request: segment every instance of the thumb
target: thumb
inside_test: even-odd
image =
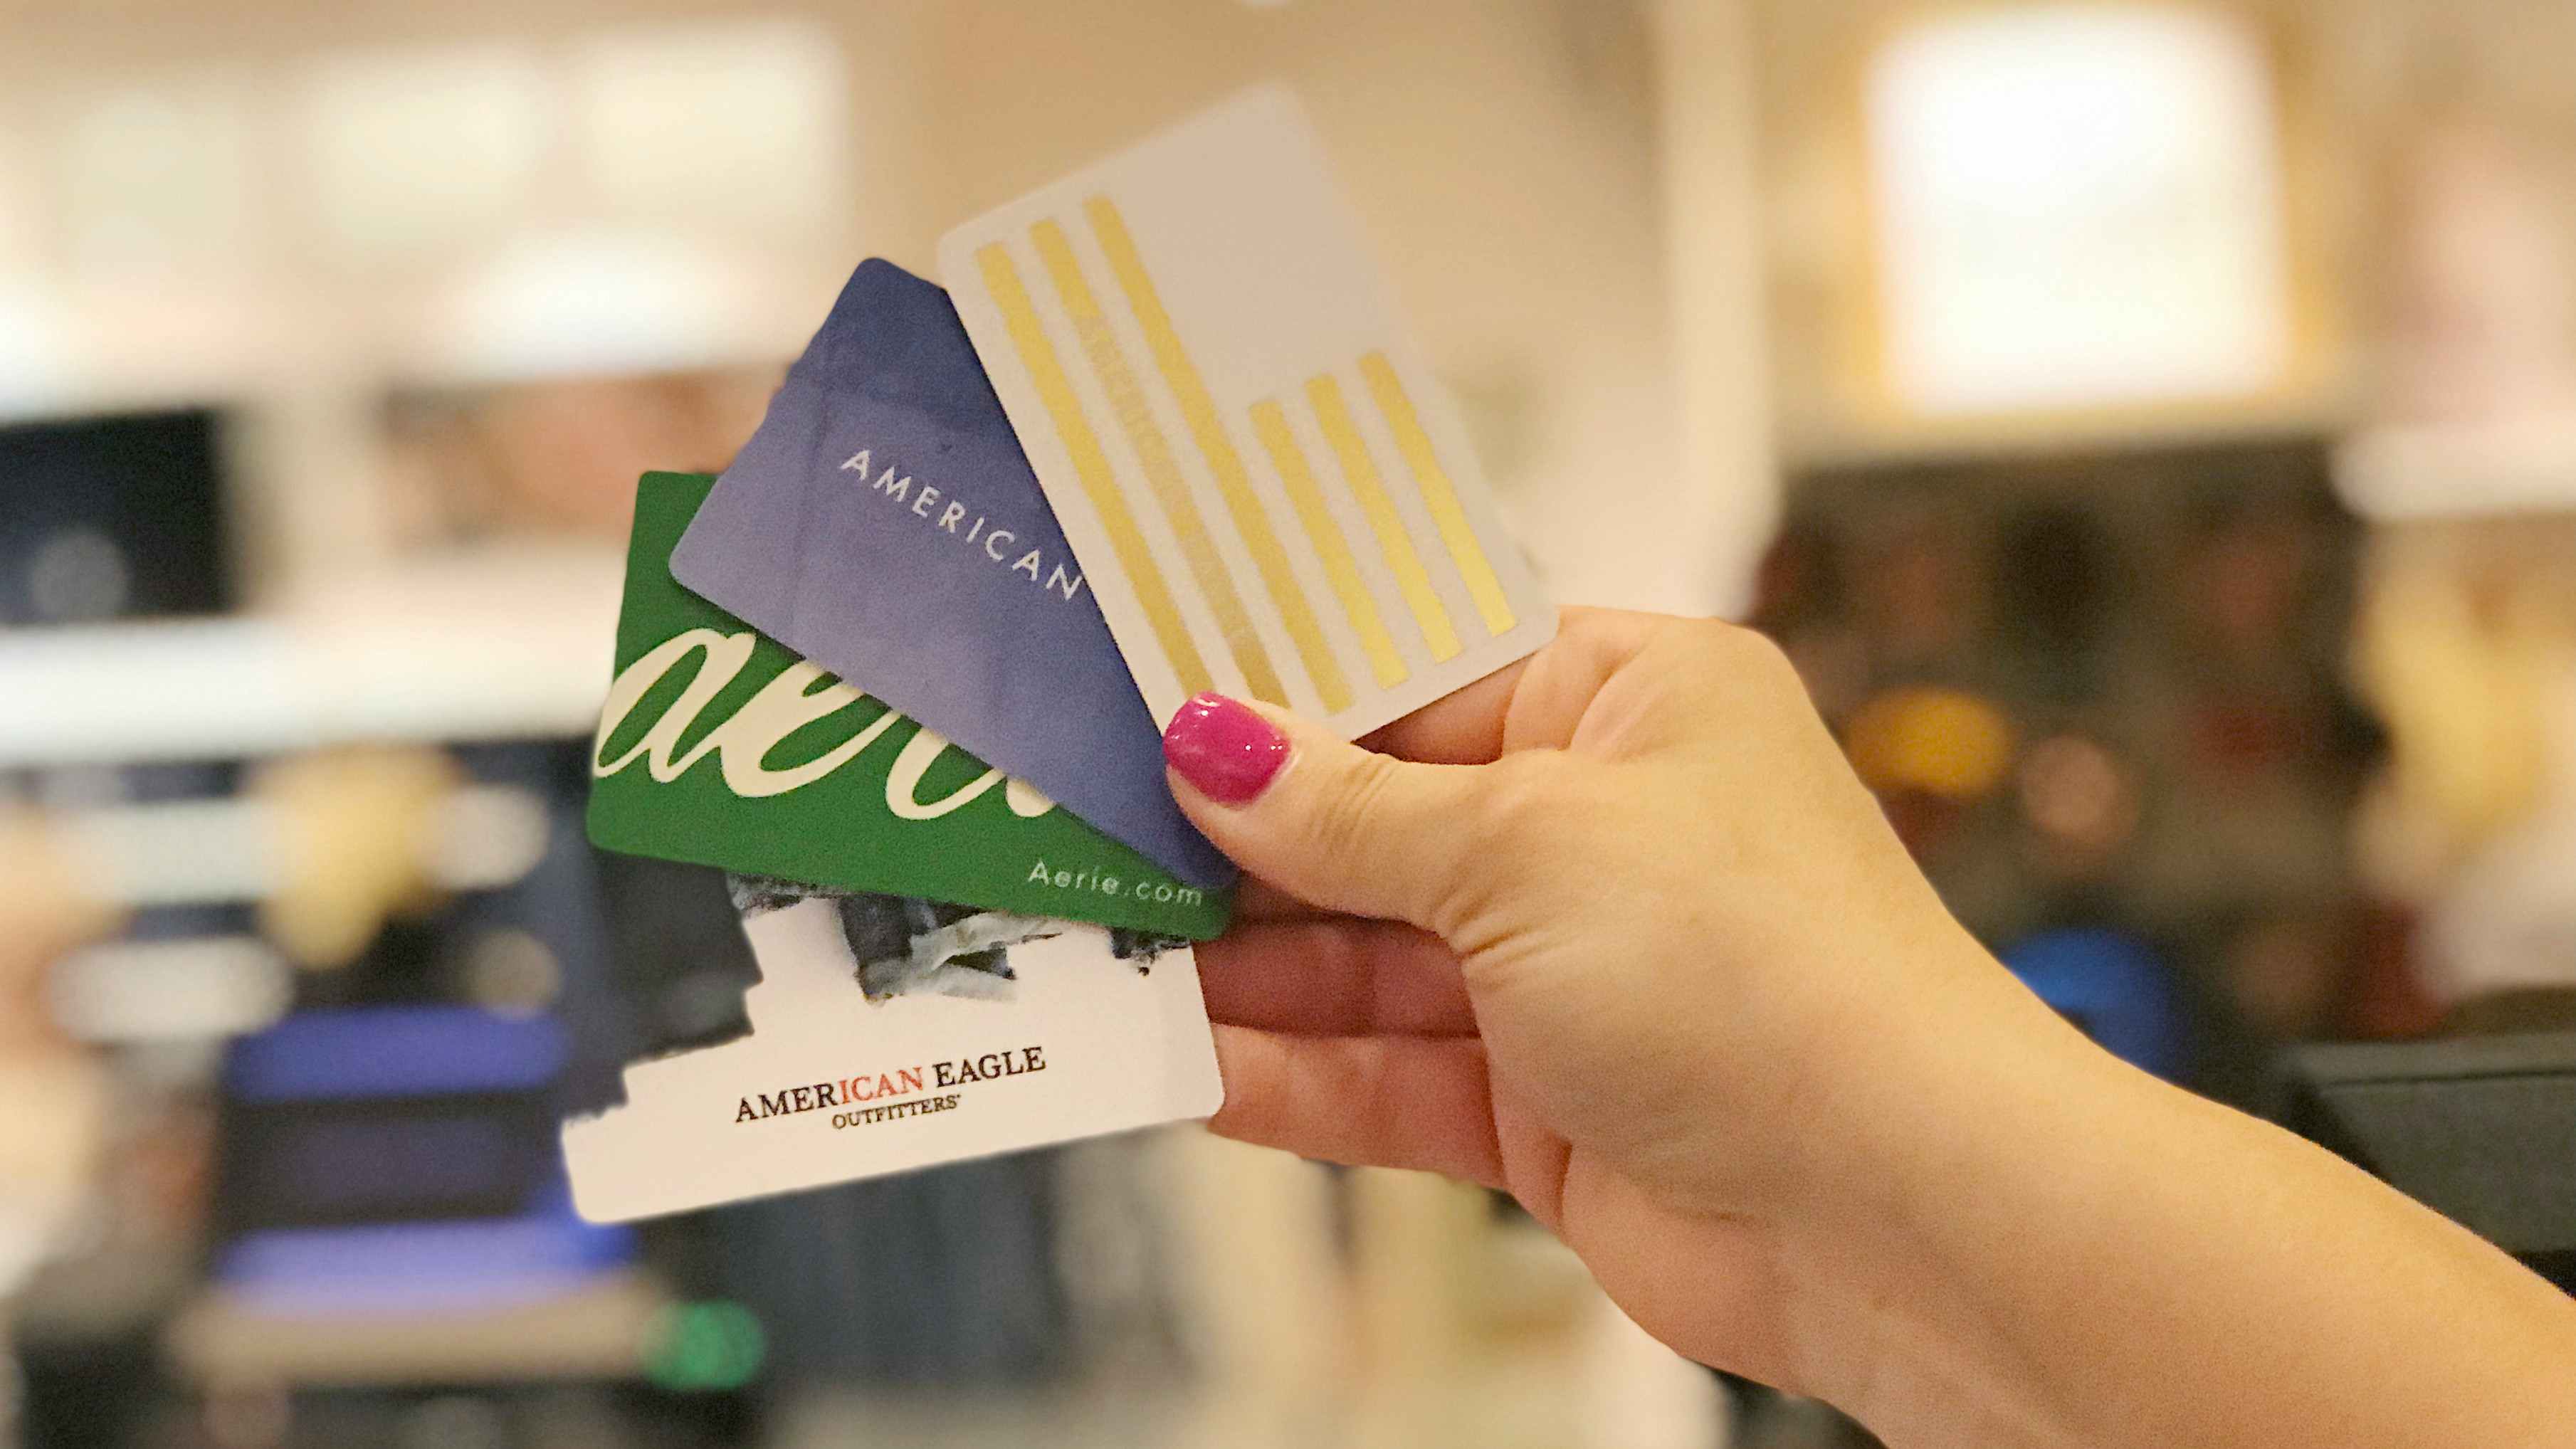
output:
[[[1213,843],[1253,874],[1316,907],[1432,927],[1450,888],[1478,767],[1405,762],[1360,748],[1285,710],[1203,693],[1182,706],[1163,735],[1171,788],[1183,810]]]

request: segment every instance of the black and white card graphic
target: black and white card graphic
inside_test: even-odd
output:
[[[1192,955],[1186,942],[1130,931],[902,897],[837,891],[763,877],[733,876],[728,885],[763,977],[744,997],[751,1035],[628,1066],[625,1104],[565,1123],[562,1136],[577,1206],[592,1221],[621,1221],[1209,1115],[1222,1098]]]

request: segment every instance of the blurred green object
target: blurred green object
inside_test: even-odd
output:
[[[766,1338],[757,1317],[743,1305],[725,1299],[672,1305],[658,1316],[645,1370],[653,1383],[664,1389],[688,1392],[721,1392],[742,1388],[757,1375],[766,1357]]]

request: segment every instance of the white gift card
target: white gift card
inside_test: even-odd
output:
[[[745,993],[749,1036],[628,1066],[624,1104],[563,1124],[562,1139],[577,1209],[594,1222],[624,1221],[1213,1114],[1223,1097],[1193,957],[1185,942],[1140,933],[889,896],[836,892],[753,876],[730,880],[763,979]]]
[[[1555,615],[1493,511],[1483,476],[1446,399],[1406,335],[1303,112],[1284,90],[1265,87],[948,233],[938,254],[946,285],[1157,723],[1165,724],[1190,696],[1206,689],[1288,705],[1356,737],[1532,652],[1554,634]]]

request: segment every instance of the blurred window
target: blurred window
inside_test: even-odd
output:
[[[2271,64],[2260,36],[2246,23],[2211,10],[2158,4],[2064,4],[1986,9],[1903,28],[1871,58],[1865,96],[1887,384],[1906,407],[1936,416],[2222,398],[2258,392],[2279,381],[2292,351],[2278,144]]]

